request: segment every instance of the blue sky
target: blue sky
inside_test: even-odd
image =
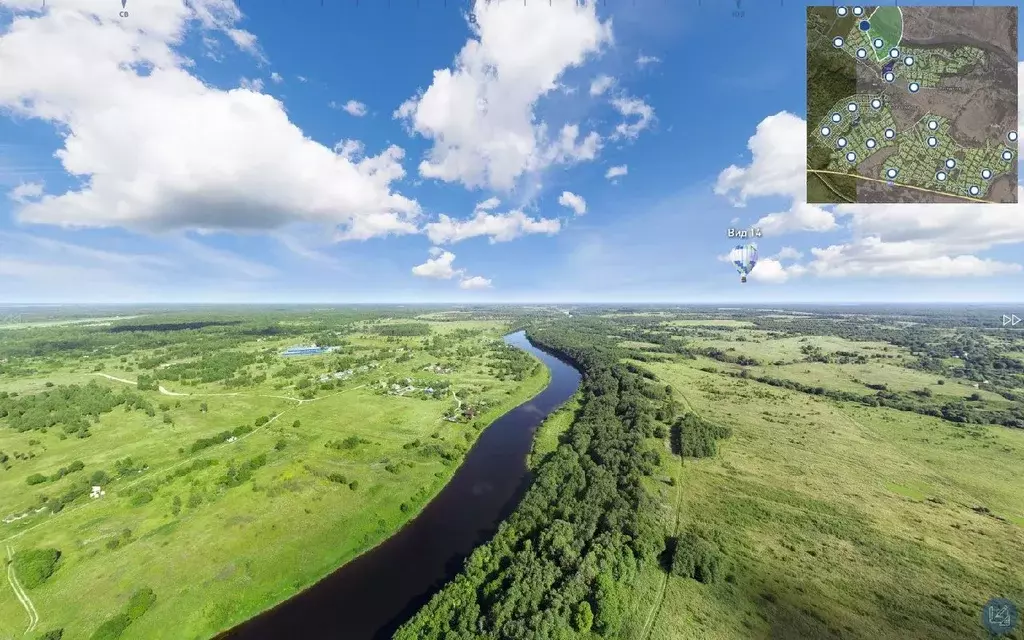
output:
[[[129,0],[125,19],[116,0],[0,0],[0,218],[0,302],[697,301],[984,301],[1021,300],[1024,216],[1019,205],[969,205],[815,207],[803,203],[805,5],[746,7],[746,18],[733,19],[734,2],[664,3],[648,0],[585,7],[509,0],[469,5],[406,2],[241,2],[225,0]],[[722,257],[732,245],[725,230],[754,224],[766,229],[759,243],[763,260],[745,285]]]

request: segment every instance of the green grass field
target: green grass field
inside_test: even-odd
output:
[[[869,16],[870,27],[868,33],[870,39],[880,38],[884,41],[883,47],[875,51],[877,58],[883,59],[888,57],[890,48],[897,47],[900,43],[903,31],[903,18],[901,9],[896,6],[878,6]]]
[[[103,622],[121,611],[133,591],[148,585],[158,596],[150,611],[129,626],[121,638],[206,638],[297,592],[387,537],[418,512],[446,483],[483,426],[540,391],[548,381],[548,370],[539,364],[521,380],[497,374],[487,345],[501,337],[501,324],[490,322],[432,323],[436,336],[466,330],[449,348],[463,349],[456,371],[428,376],[450,382],[453,393],[434,399],[383,392],[380,379],[425,376],[424,367],[440,359],[421,348],[421,337],[384,338],[366,332],[349,335],[348,353],[374,354],[396,349],[371,368],[301,403],[296,381],[325,372],[331,355],[246,365],[247,373],[275,373],[290,365],[301,372],[233,389],[217,384],[159,383],[178,397],[151,391],[139,392],[155,406],[166,406],[154,416],[117,407],[90,426],[91,438],[59,438],[59,428],[21,432],[0,427],[0,450],[11,455],[7,471],[0,471],[0,516],[18,518],[0,525],[0,551],[57,548],[63,553],[56,570],[44,584],[26,591],[40,619],[30,636],[63,627],[65,640],[88,639]],[[145,468],[141,473],[109,483],[102,498],[82,497],[55,514],[37,509],[40,494],[59,495],[76,481],[129,456]],[[34,393],[56,385],[94,381],[118,391],[133,386],[95,375],[79,362],[52,362],[25,378],[4,379],[0,391]],[[24,607],[5,585],[0,603],[0,637],[21,637],[29,620]],[[133,364],[151,352],[100,361],[105,374],[134,381],[140,373]],[[256,429],[233,440],[190,453],[192,442],[243,424]],[[222,481],[227,473],[262,455],[267,459],[236,487]],[[55,481],[29,486],[25,480],[34,473],[50,476],[79,459],[85,468]],[[472,422],[443,420],[457,401],[481,408]],[[277,349],[297,341],[276,338],[259,344]],[[255,426],[261,416],[271,417],[267,424]],[[434,454],[446,450],[450,460]]]
[[[579,396],[577,395],[560,407],[539,426],[535,434],[532,448],[529,458],[529,467],[534,468],[543,460],[544,456],[556,450],[559,444],[561,435],[572,425],[576,412],[579,408]]]
[[[1024,432],[997,426],[959,425],[907,412],[832,403],[814,396],[696,370],[694,361],[645,364],[706,419],[732,427],[733,437],[722,441],[716,458],[679,462],[675,456],[664,456],[661,474],[678,475],[680,528],[698,522],[722,533],[733,579],[708,585],[651,570],[636,585],[623,637],[633,640],[652,638],[900,638],[957,639],[986,637],[979,621],[983,603],[997,595],[1024,602],[1019,566],[1024,566],[1024,500],[1017,481],[1024,476]],[[675,488],[663,483],[653,489],[662,506],[663,525],[672,530]]]

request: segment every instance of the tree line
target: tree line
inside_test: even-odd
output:
[[[532,343],[573,363],[583,374],[583,391],[578,418],[563,436],[561,445],[538,465],[531,488],[491,541],[476,549],[464,564],[463,571],[396,633],[397,640],[474,639],[568,638],[592,632],[604,637],[614,636],[622,624],[625,593],[642,565],[655,561],[665,544],[656,524],[655,507],[641,480],[655,470],[659,456],[644,440],[656,429],[658,404],[644,394],[651,384],[619,363],[619,350],[599,334],[568,330],[563,326],[530,326],[527,333]]]

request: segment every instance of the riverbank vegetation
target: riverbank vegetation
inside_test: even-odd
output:
[[[217,309],[191,313],[160,313],[100,322],[26,324],[0,332],[0,551],[10,545],[14,572],[39,615],[38,629],[59,630],[62,639],[167,637],[209,637],[287,598],[393,533],[442,488],[486,425],[545,386],[548,372],[537,360],[503,345],[503,321],[429,321],[403,309],[289,310]],[[23,630],[27,610],[18,598],[0,598],[0,629]],[[317,355],[288,357],[281,353],[290,346],[311,344],[331,348]]]

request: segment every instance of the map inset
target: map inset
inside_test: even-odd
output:
[[[811,203],[974,202],[1017,203],[1018,132],[1017,79],[1018,12],[1016,7],[947,7],[851,6],[809,6],[807,15],[808,83],[807,197]]]

